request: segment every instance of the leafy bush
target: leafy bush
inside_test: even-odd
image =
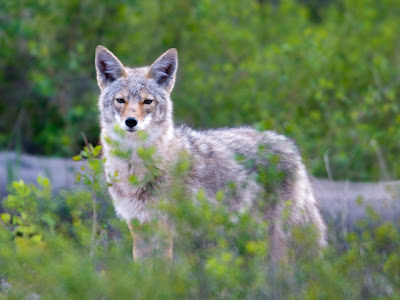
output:
[[[9,194],[3,202],[5,213],[1,214],[0,229],[0,296],[6,298],[36,298],[113,299],[117,298],[154,299],[166,299],[187,298],[194,299],[217,298],[251,299],[260,298],[303,298],[307,299],[324,298],[343,298],[350,299],[380,297],[395,299],[400,296],[400,233],[397,225],[380,221],[376,213],[370,211],[371,222],[360,222],[356,231],[343,235],[342,231],[331,226],[330,244],[324,251],[323,256],[314,255],[310,247],[314,242],[312,234],[300,229],[294,229],[296,259],[290,259],[278,265],[271,264],[267,258],[269,252],[268,223],[252,212],[239,213],[229,212],[222,201],[223,195],[219,194],[217,203],[210,203],[200,191],[195,202],[189,200],[178,184],[171,189],[175,202],[161,201],[157,208],[168,215],[175,228],[174,262],[163,259],[157,252],[141,262],[133,262],[131,255],[131,239],[126,224],[114,216],[101,176],[102,160],[97,158],[100,148],[89,145],[75,159],[87,158],[88,164],[78,177],[87,188],[63,193],[56,197],[52,196],[49,179],[38,177],[38,186],[26,184],[21,181],[13,183]],[[159,236],[161,240],[165,234],[162,229],[151,223],[141,227],[142,234]],[[177,174],[183,174],[188,165],[183,162],[176,166]]]
[[[376,180],[400,177],[400,166],[396,162],[399,150],[399,106],[397,102],[400,80],[398,74],[400,64],[399,41],[397,32],[400,25],[400,6],[394,0],[314,1],[232,1],[227,2],[205,0],[199,1],[180,0],[164,1],[153,0],[133,2],[127,1],[32,1],[4,1],[0,3],[0,68],[5,71],[0,74],[0,147],[22,147],[23,151],[56,155],[71,155],[83,147],[79,132],[84,131],[92,143],[97,143],[98,129],[96,98],[98,94],[93,63],[96,44],[104,44],[128,65],[147,65],[170,46],[179,49],[180,67],[177,84],[173,96],[177,121],[203,128],[259,123],[261,127],[275,130],[295,138],[307,158],[313,174],[317,176],[326,176],[325,162],[329,162],[334,179]]]

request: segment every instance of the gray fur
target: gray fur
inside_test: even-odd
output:
[[[117,214],[128,221],[136,218],[141,222],[145,222],[151,218],[153,213],[147,209],[146,203],[155,201],[171,181],[170,170],[183,154],[188,156],[191,166],[184,183],[188,191],[194,195],[202,188],[210,201],[214,201],[216,193],[220,190],[226,191],[226,202],[231,210],[243,211],[254,207],[257,196],[265,192],[275,194],[278,202],[268,203],[265,215],[271,222],[272,255],[278,257],[290,239],[290,233],[284,230],[284,222],[288,223],[290,227],[311,224],[315,226],[319,236],[318,242],[322,246],[326,244],[326,228],[314,198],[308,175],[297,148],[290,139],[271,131],[260,132],[254,129],[245,127],[240,128],[196,131],[184,126],[174,128],[172,103],[170,96],[174,83],[178,63],[176,49],[170,49],[154,62],[150,67],[118,69],[120,62],[111,52],[99,45],[96,51],[96,66],[101,94],[99,100],[101,135],[106,160],[105,169],[108,180],[114,184],[109,188]],[[144,178],[148,169],[137,154],[138,147],[151,147],[155,147],[155,160],[152,167],[158,170],[158,174],[147,184],[136,186],[130,184],[128,178],[133,175],[140,179]],[[260,167],[266,169],[273,167],[283,174],[282,180],[273,185],[263,186],[255,179]],[[130,132],[123,122],[125,117],[133,117],[138,119],[137,129],[147,134],[148,138],[144,141],[139,138],[136,131]],[[103,59],[112,59],[111,66],[116,66],[118,77],[111,80],[105,80]],[[129,153],[125,159],[113,155],[113,147],[106,139],[110,138],[118,143],[118,147]],[[282,215],[287,200],[291,201],[289,218],[285,222]],[[127,100],[123,107],[115,102],[115,97],[122,97]],[[228,187],[231,182],[237,187],[236,192],[230,196]],[[150,105],[142,104],[145,97],[150,97],[154,102]],[[237,160],[238,156],[251,163],[247,166]],[[119,127],[125,134],[118,134],[114,126]],[[271,161],[273,156],[277,157],[276,163]],[[117,173],[117,179],[112,177]]]

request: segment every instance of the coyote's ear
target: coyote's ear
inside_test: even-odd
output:
[[[168,50],[157,59],[150,67],[147,74],[147,77],[154,79],[157,83],[165,88],[170,93],[175,83],[175,75],[177,70],[178,64],[178,57],[177,50],[174,48]]]
[[[123,65],[113,53],[103,46],[100,45],[96,47],[95,63],[97,74],[97,78],[98,84],[101,90],[105,88],[107,84],[114,81],[120,77],[125,76],[125,70]]]

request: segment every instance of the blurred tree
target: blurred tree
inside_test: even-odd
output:
[[[172,46],[178,48],[180,63],[177,83],[173,96],[177,121],[201,128],[259,123],[258,128],[274,129],[295,139],[303,150],[314,175],[327,176],[324,155],[328,158],[334,179],[375,179],[400,177],[400,167],[395,162],[400,148],[399,137],[400,110],[396,100],[399,94],[400,42],[397,31],[400,26],[400,7],[395,0],[313,1],[237,1],[221,2],[208,0],[196,1],[187,0],[109,1],[24,0],[0,2],[0,9],[0,147],[11,149],[19,146],[25,151],[50,155],[70,155],[79,151],[83,144],[80,132],[84,131],[92,143],[96,143],[98,135],[97,106],[98,91],[96,86],[93,60],[96,44],[107,46],[128,66],[149,64],[161,53]]]

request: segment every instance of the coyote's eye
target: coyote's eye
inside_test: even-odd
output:
[[[149,99],[145,99],[143,103],[146,104],[150,104],[154,101],[150,99]]]
[[[122,98],[116,98],[116,101],[119,103],[125,103],[125,100]]]

